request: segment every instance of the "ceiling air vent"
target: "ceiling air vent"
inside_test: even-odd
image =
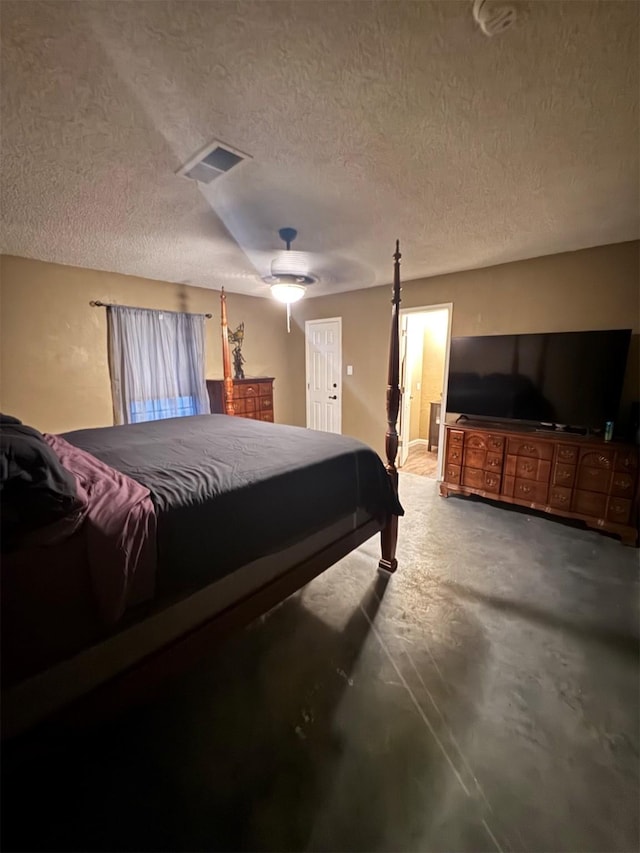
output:
[[[218,141],[214,141],[192,158],[176,173],[204,184],[209,184],[216,178],[234,168],[245,159],[250,159],[250,156],[240,151]]]

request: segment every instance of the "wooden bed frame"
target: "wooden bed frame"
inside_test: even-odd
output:
[[[230,632],[249,623],[291,595],[380,531],[382,556],[377,567],[385,572],[394,572],[397,566],[396,549],[398,530],[398,516],[390,516],[384,524],[370,520],[303,560],[258,589],[135,663],[57,710],[29,720],[21,708],[36,695],[28,689],[14,702],[3,701],[2,737],[10,737],[45,719],[44,725],[56,728],[73,726],[106,718],[123,708],[147,698],[159,688],[166,678],[181,672]],[[398,447],[397,421],[400,401],[399,364],[400,249],[397,241],[394,256],[394,272],[387,389],[386,469],[394,490],[397,495],[398,473],[395,464]],[[233,394],[226,311],[226,297],[223,291],[221,295],[221,314],[225,402],[226,413],[233,416]]]

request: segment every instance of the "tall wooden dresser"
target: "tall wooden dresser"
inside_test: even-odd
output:
[[[497,425],[466,423],[446,426],[446,454],[440,494],[446,497],[451,493],[474,494],[497,501],[521,505],[555,515],[582,520],[589,526],[619,535],[625,544],[636,544],[638,535],[638,448],[633,445],[557,432],[542,433]]]
[[[234,379],[233,383],[234,405],[235,415],[246,418],[270,422],[274,422],[273,389],[274,377],[255,377],[257,378]],[[211,413],[218,414],[225,414],[224,395],[224,379],[207,379],[206,383],[209,396]]]

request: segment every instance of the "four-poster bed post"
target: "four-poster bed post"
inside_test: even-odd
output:
[[[400,263],[401,255],[399,247],[399,240],[397,240],[394,256],[394,279],[392,291],[392,310],[389,352],[388,381],[386,398],[387,420],[387,429],[385,437],[385,453],[387,458],[386,469],[395,493],[398,494],[398,473],[395,465],[398,449],[398,439],[397,424],[400,402],[399,372],[400,368],[399,333],[400,279]],[[398,516],[391,515],[381,533],[381,542],[382,556],[379,562],[379,568],[393,573],[397,568],[396,551],[398,532]]]
[[[222,347],[224,387],[224,393],[225,413],[228,415],[234,415],[235,411],[233,401],[233,382],[231,374],[231,361],[228,336],[228,327],[226,307],[226,295],[222,286],[220,298],[221,300],[221,325]]]
[[[399,337],[400,275],[400,265],[401,253],[397,239],[394,256],[394,279],[392,289],[392,310],[387,383],[386,406],[387,428],[385,438],[386,469],[394,492],[398,495],[398,473],[395,463],[398,450],[398,439],[397,424],[401,395],[399,383],[400,364]],[[221,316],[225,404],[226,414],[234,415],[233,396],[233,388],[226,308],[226,296],[222,287],[221,296]],[[394,572],[397,567],[396,552],[398,532],[398,516],[390,516],[381,534],[381,546],[382,556],[379,562],[379,568],[388,572]]]

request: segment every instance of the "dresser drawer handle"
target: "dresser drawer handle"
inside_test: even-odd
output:
[[[628,480],[614,480],[614,485],[617,487],[624,489],[629,489],[631,485]]]
[[[560,450],[559,454],[563,459],[573,458],[574,452],[575,451],[571,450],[565,448]]]
[[[528,473],[530,473],[534,471],[535,467],[532,463],[522,463],[521,466],[522,470]]]
[[[502,447],[502,441],[498,439],[492,439],[490,442],[491,447],[498,448]]]
[[[450,454],[452,459],[459,459],[460,455],[459,452],[454,450]]]
[[[617,514],[621,514],[625,512],[625,507],[614,503],[611,507],[612,511]]]
[[[567,503],[568,498],[564,495],[559,494],[554,492],[553,496],[554,500],[562,504]]]
[[[522,449],[526,452],[533,452],[536,450],[535,446],[529,445],[530,444],[526,444],[522,446]]]
[[[488,486],[492,487],[496,486],[498,482],[497,478],[493,477],[487,477],[486,481]]]
[[[524,492],[522,493],[528,494],[532,491],[532,487],[528,485],[523,484],[519,484],[519,491]]]
[[[571,473],[566,471],[560,471],[562,472],[558,472],[558,478],[562,480],[567,480],[571,478]]]
[[[631,467],[632,463],[631,459],[628,457],[626,457],[620,461],[623,467],[627,468]]]
[[[447,472],[447,476],[451,478],[455,478],[456,476],[456,472],[452,469],[448,469]]]
[[[489,460],[488,464],[493,467],[497,467],[501,464],[501,460],[492,459],[490,460]]]

